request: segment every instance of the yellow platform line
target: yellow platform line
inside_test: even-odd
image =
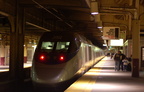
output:
[[[87,72],[80,78],[75,82],[68,88],[63,92],[91,92],[92,90],[95,86],[94,84],[96,84],[96,80],[101,71],[101,68],[94,68],[97,66],[103,66],[105,62],[105,60],[102,60],[91,69]]]

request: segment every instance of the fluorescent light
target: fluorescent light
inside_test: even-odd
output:
[[[119,39],[117,40],[110,40],[110,46],[123,46],[123,39]]]
[[[103,27],[96,27],[100,29]]]
[[[90,14],[94,15],[98,14],[98,12],[93,12]]]

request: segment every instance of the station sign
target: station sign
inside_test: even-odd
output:
[[[121,27],[103,27],[103,37],[102,37],[104,40],[117,39],[119,38],[120,28]]]
[[[108,42],[109,46],[123,46],[123,39],[112,39],[114,40],[109,40],[109,44]]]

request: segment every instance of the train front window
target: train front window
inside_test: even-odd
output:
[[[57,50],[68,50],[70,43],[71,42],[57,42],[56,49]]]
[[[42,42],[41,49],[45,50],[49,52],[57,50],[55,51],[67,51],[69,47],[70,43],[71,42]]]
[[[54,42],[42,42],[41,50],[42,49],[52,50],[54,46]]]

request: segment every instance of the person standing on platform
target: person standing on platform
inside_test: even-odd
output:
[[[118,51],[114,56],[114,58],[113,58],[115,62],[115,71],[119,71],[120,70],[120,66],[122,66],[121,69],[122,67],[122,71],[123,69],[123,65],[122,60],[124,56],[121,52],[122,51]]]
[[[124,69],[123,65],[124,67],[123,63],[125,63],[121,61],[123,60],[127,57],[125,55],[121,53],[121,56],[120,67],[122,71],[124,70],[123,67]]]

